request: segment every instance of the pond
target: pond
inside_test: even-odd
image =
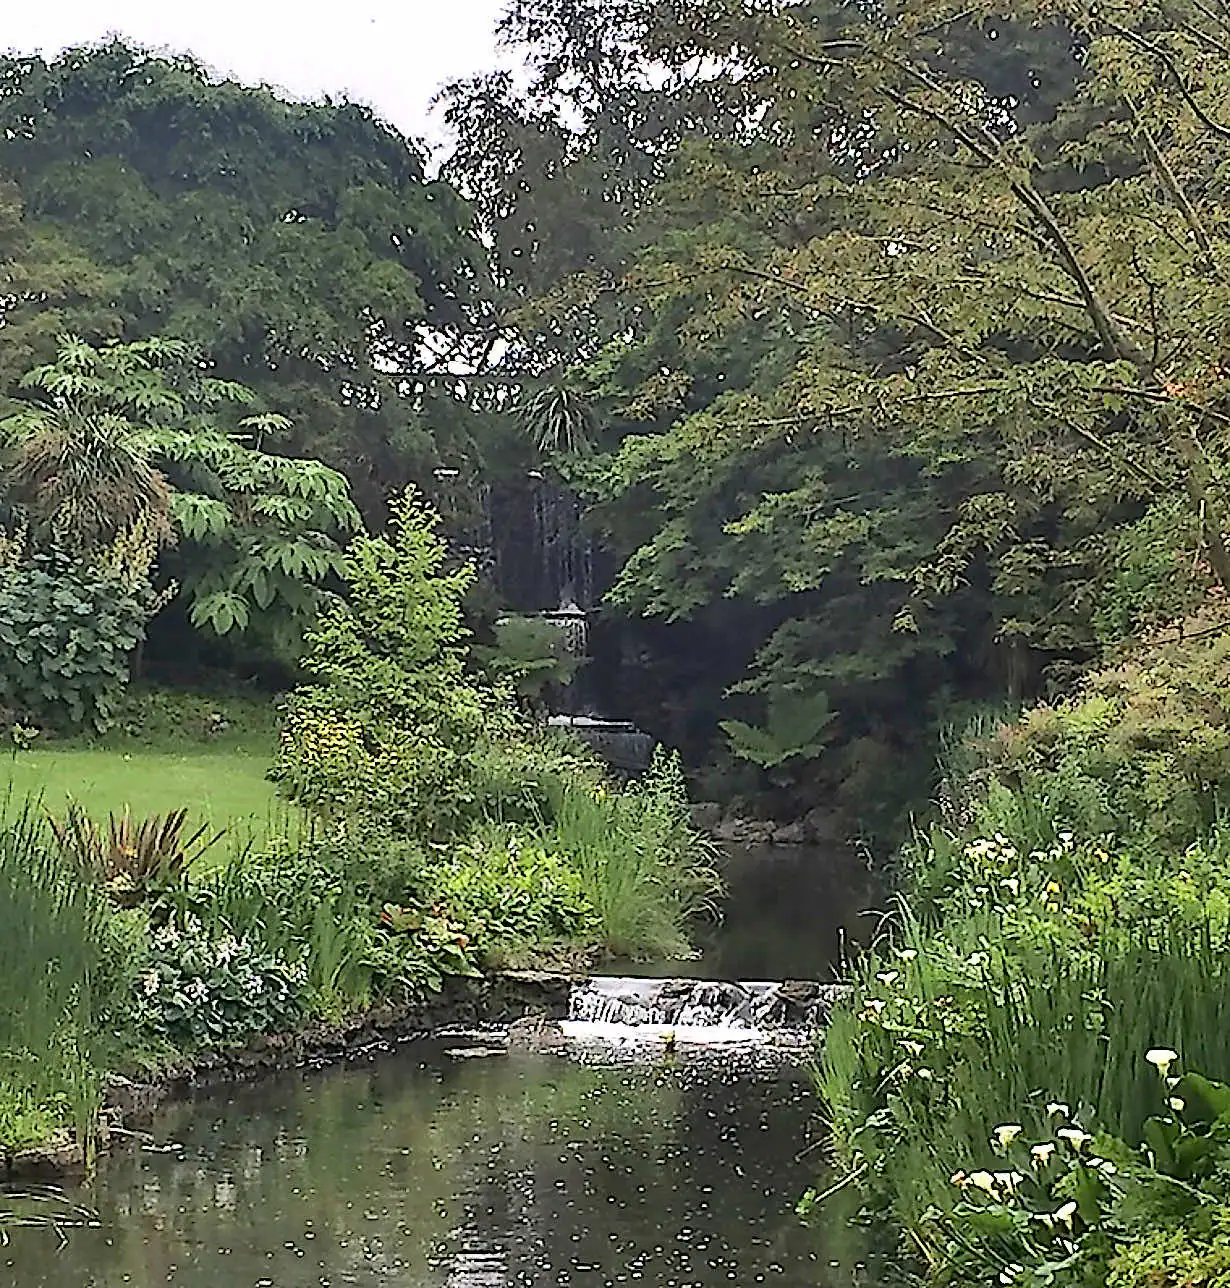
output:
[[[93,1184],[74,1196],[98,1213],[98,1228],[68,1230],[62,1243],[50,1229],[19,1229],[0,1253],[0,1283],[29,1288],[217,1288],[342,1288],[497,1288],[627,1284],[650,1288],[709,1288],[773,1284],[786,1288],[845,1288],[853,1280],[824,1235],[804,1228],[793,1205],[822,1169],[822,1140],[808,1071],[770,1049],[653,1051],[636,1061],[599,1048],[571,1057],[525,1051],[468,1060],[449,1056],[449,1040],[416,1041],[330,1069],[297,1071],[169,1106],[155,1118],[148,1140],[105,1159]]]

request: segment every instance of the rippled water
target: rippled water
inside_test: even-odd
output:
[[[485,1288],[634,1285],[638,1288],[751,1288],[846,1288],[867,1280],[835,1219],[825,1245],[794,1216],[794,1201],[822,1170],[816,1109],[807,1072],[766,1051],[681,1049],[676,1059],[639,1049],[616,1063],[610,1048],[598,1047],[579,1059],[525,1053],[457,1061],[444,1053],[450,1043],[419,1043],[331,1070],[288,1074],[172,1106],[159,1115],[144,1146],[111,1155],[79,1199],[98,1212],[99,1228],[69,1230],[63,1243],[49,1230],[20,1229],[0,1252],[0,1288],[370,1288]],[[826,977],[867,900],[866,875],[801,849],[735,855],[728,915],[695,972],[734,978]]]
[[[170,1108],[156,1121],[148,1147],[105,1160],[96,1185],[82,1196],[101,1217],[101,1228],[69,1231],[63,1247],[50,1231],[19,1230],[0,1255],[1,1274],[20,1288],[218,1287],[291,1288],[384,1285],[412,1288],[638,1284],[646,1288],[760,1284],[815,1288],[826,1281],[824,1255],[793,1213],[792,1204],[816,1171],[814,1104],[803,1072],[762,1067],[725,1068],[717,1061],[605,1066],[530,1054],[455,1061],[437,1045],[417,1043],[359,1065],[287,1076]]]

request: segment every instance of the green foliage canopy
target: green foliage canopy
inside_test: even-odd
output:
[[[58,313],[53,331],[31,321],[30,356],[46,361],[50,337],[70,329],[92,340],[172,335],[202,351],[218,377],[244,383],[284,420],[270,442],[346,470],[364,505],[379,513],[387,490],[429,470],[441,456],[473,465],[482,426],[456,373],[481,367],[489,353],[495,317],[488,295],[484,251],[464,205],[447,183],[427,180],[419,150],[366,109],[350,103],[297,103],[213,77],[191,58],[162,58],[117,41],[55,58],[0,57],[0,171],[19,186],[24,205],[25,262],[41,263]]]
[[[315,615],[323,582],[337,569],[340,553],[334,538],[359,524],[345,479],[321,463],[268,454],[252,441],[282,425],[279,419],[255,411],[253,393],[244,386],[211,376],[186,342],[158,338],[97,348],[75,337],[62,338],[54,362],[33,369],[21,381],[25,399],[0,425],[0,477],[10,501],[29,516],[35,540],[90,558],[132,532],[157,546],[177,537],[181,544],[177,562],[194,623],[223,635],[256,622],[283,654],[295,655],[305,624]]]

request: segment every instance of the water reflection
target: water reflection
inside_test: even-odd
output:
[[[722,869],[728,892],[720,923],[699,923],[692,936],[703,954],[696,961],[651,963],[617,962],[609,973],[676,976],[729,980],[811,979],[826,982],[839,978],[841,963],[855,946],[868,942],[876,922],[867,912],[880,897],[880,883],[853,846],[759,845],[724,847]]]
[[[0,1254],[0,1279],[27,1288],[150,1288],[157,1286],[289,1288],[383,1285],[417,1288],[640,1284],[647,1288],[707,1288],[764,1283],[812,1288],[824,1282],[826,1261],[792,1212],[792,1203],[816,1171],[814,1103],[803,1071],[736,1070],[716,1064],[603,1067],[530,1056],[452,1062],[433,1046],[419,1044],[357,1066],[280,1078],[167,1110],[154,1126],[154,1148],[108,1159],[94,1189],[83,1195],[103,1218],[99,1230],[73,1230],[62,1249],[49,1231],[21,1230]]]

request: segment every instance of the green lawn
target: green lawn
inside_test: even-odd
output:
[[[133,746],[130,750],[98,748],[37,748],[0,759],[0,791],[7,783],[13,802],[40,795],[47,810],[60,814],[69,796],[78,799],[99,822],[110,812],[120,813],[127,804],[135,817],[187,808],[190,830],[205,821],[242,842],[264,836],[272,823],[287,816],[287,808],[265,777],[273,749],[258,746],[206,747],[187,745],[182,752]]]

